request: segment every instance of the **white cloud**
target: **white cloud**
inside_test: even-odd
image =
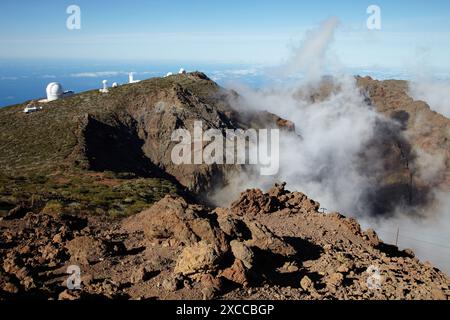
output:
[[[105,77],[109,77],[123,75],[129,74],[127,72],[119,71],[102,71],[100,72],[90,72],[74,73],[70,75],[70,77],[81,78],[88,78]]]
[[[412,208],[406,208],[400,200],[390,212],[394,216],[391,220],[384,219],[382,215],[377,215],[378,221],[370,218],[370,213],[375,214],[379,211],[371,211],[372,202],[367,196],[377,190],[378,171],[384,166],[383,159],[380,155],[371,153],[367,146],[382,133],[379,129],[392,124],[390,120],[368,105],[356,84],[354,78],[341,72],[333,73],[332,86],[340,89],[331,92],[325,100],[311,99],[310,92],[317,92],[317,83],[327,71],[328,63],[327,55],[329,43],[333,40],[333,31],[337,24],[335,20],[329,20],[316,30],[310,32],[303,43],[292,53],[292,57],[283,68],[284,83],[261,89],[255,89],[237,85],[233,87],[240,95],[234,105],[237,110],[252,110],[269,111],[295,123],[297,133],[302,137],[289,135],[280,137],[280,174],[272,179],[248,173],[242,173],[226,187],[215,194],[214,200],[225,206],[242,191],[247,188],[258,187],[266,190],[274,181],[286,181],[290,189],[304,192],[330,211],[336,210],[348,216],[357,216],[369,225],[374,225],[376,230],[383,229],[387,226],[398,225],[404,230],[408,226],[419,241],[412,241],[405,236],[401,237],[401,247],[409,246],[416,250],[419,257],[429,259],[447,270],[449,261],[442,258],[443,252],[436,248],[435,244],[424,249],[424,241],[431,242],[432,233],[448,234],[450,223],[448,192],[440,194],[437,190],[433,190],[438,200],[425,209],[422,219],[414,220],[411,214]],[[439,176],[439,168],[443,168],[443,159],[418,153],[420,157],[418,165],[422,179],[429,181]],[[361,168],[361,154],[366,153],[370,160]],[[291,78],[294,73],[304,73],[305,77],[300,80]],[[438,245],[442,245],[443,241],[433,240]],[[391,242],[391,237],[383,237],[387,242]]]
[[[0,79],[1,80],[18,80],[19,78],[20,77],[10,76],[2,76]]]
[[[450,82],[430,80],[424,79],[426,80],[417,80],[410,83],[410,88],[409,92],[411,96],[415,99],[425,101],[429,105],[431,109],[449,118],[450,118]]]

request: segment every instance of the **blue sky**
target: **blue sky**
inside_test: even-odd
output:
[[[341,22],[330,50],[347,66],[386,67],[413,67],[417,63],[450,69],[450,1],[444,0],[419,1],[389,0],[322,1],[229,0],[225,1],[199,0],[130,0],[126,1],[48,0],[22,0],[18,1],[0,1],[0,58],[19,58],[30,59],[55,58],[62,59],[157,60],[192,61],[236,63],[277,63],[288,55],[289,48],[298,44],[307,30],[315,27],[330,16],[337,16]],[[365,27],[367,16],[366,9],[371,3],[381,7],[382,31],[368,31]],[[71,3],[81,7],[81,30],[67,30],[66,25],[66,9]]]

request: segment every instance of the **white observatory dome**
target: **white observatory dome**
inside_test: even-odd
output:
[[[102,82],[103,86],[99,91],[102,93],[107,93],[109,92],[107,84],[108,82],[108,80],[103,80]]]
[[[63,96],[64,93],[62,85],[56,82],[55,82],[48,84],[48,85],[46,89],[47,99],[47,101],[53,101],[59,99]]]
[[[134,77],[135,72],[134,74],[134,72],[130,72],[129,75],[129,83],[131,84],[140,82],[140,80],[135,80]]]
[[[179,74],[185,74],[186,72],[186,70],[182,68],[179,70]]]

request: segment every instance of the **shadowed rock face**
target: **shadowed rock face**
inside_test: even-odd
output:
[[[372,105],[380,112],[397,122],[400,128],[396,130],[402,132],[403,138],[410,146],[412,155],[420,149],[435,157],[443,157],[443,166],[439,175],[434,182],[438,185],[446,188],[450,187],[450,120],[444,116],[431,110],[429,106],[423,101],[416,101],[408,95],[408,83],[404,81],[391,80],[381,81],[374,80],[369,77],[357,77],[357,85],[364,91]],[[404,153],[408,153],[407,148]]]
[[[161,171],[177,180],[182,185],[193,192],[202,192],[224,183],[229,172],[242,170],[240,166],[199,164],[177,165],[172,162],[171,153],[177,142],[171,140],[172,133],[178,129],[186,129],[193,135],[194,121],[203,121],[203,130],[220,129],[225,133],[224,129],[268,128],[283,128],[292,132],[295,125],[268,112],[238,114],[227,102],[235,93],[229,92],[219,87],[202,73],[193,73],[180,76],[180,80],[166,87],[148,91],[130,98],[120,112],[109,113],[100,117],[88,115],[82,123],[79,132],[78,159],[83,159],[87,169],[99,171],[108,170],[116,172],[131,172],[141,175],[151,175]],[[205,92],[196,92],[192,87],[201,89],[210,88]]]
[[[212,183],[222,181],[226,172],[229,168],[203,164],[199,165],[175,165],[171,159],[171,151],[178,142],[171,141],[171,134],[178,129],[186,129],[193,135],[194,121],[203,121],[204,130],[211,129],[235,129],[239,128],[225,112],[225,110],[218,107],[214,104],[208,104],[200,97],[178,85],[174,86],[165,91],[159,92],[154,96],[146,96],[146,107],[137,108],[133,106],[128,109],[137,124],[137,132],[143,141],[142,150],[147,158],[166,172],[174,177],[183,185],[192,191],[205,191],[212,187]],[[209,81],[201,79],[200,81]]]
[[[416,156],[412,146],[409,141],[405,137],[401,125],[394,122],[377,121],[373,138],[368,143],[360,155],[361,162],[359,168],[360,172],[371,178],[373,182],[373,188],[369,190],[364,196],[364,203],[368,206],[365,208],[371,215],[384,216],[394,214],[396,208],[400,206],[409,207],[420,207],[426,205],[430,199],[429,192],[433,186],[428,186],[421,182],[416,167]]]
[[[429,106],[421,101],[414,101],[408,94],[408,82],[394,80],[380,81],[374,80],[369,77],[356,77],[356,82],[366,99],[367,104],[374,108],[386,118],[376,120],[372,137],[362,149],[359,155],[359,161],[356,165],[360,174],[368,178],[372,187],[367,189],[360,200],[364,206],[358,214],[385,217],[394,215],[397,208],[406,207],[411,215],[426,215],[429,205],[433,204],[436,190],[450,190],[450,120],[443,116],[430,110]],[[326,100],[330,95],[341,90],[331,79],[325,79],[320,86],[311,92],[298,91],[298,95],[313,102]],[[430,168],[434,168],[435,172],[432,178],[426,177]],[[423,153],[429,156],[424,158]]]
[[[145,155],[142,149],[143,142],[136,134],[136,123],[131,118],[128,124],[122,122],[118,119],[114,119],[109,123],[99,121],[89,116],[83,132],[85,147],[85,155],[88,161],[90,169],[96,171],[131,172],[143,176],[148,176],[156,173],[156,168]]]
[[[392,214],[394,208],[400,204],[414,209],[410,212],[424,215],[422,208],[424,208],[434,200],[432,190],[448,190],[450,186],[450,120],[439,114],[430,110],[429,106],[425,103],[420,101],[414,101],[408,94],[408,82],[394,80],[380,81],[374,80],[369,77],[357,77],[357,84],[363,90],[369,101],[377,110],[393,121],[377,125],[373,141],[369,143],[368,148],[362,156],[366,163],[370,163],[369,153],[381,155],[383,165],[381,170],[375,171],[375,176],[379,186],[366,196],[370,206],[369,211],[376,215],[387,215]],[[435,167],[437,174],[431,179],[426,179],[424,172],[431,167]],[[433,161],[426,164],[421,156],[422,152],[426,152]],[[442,163],[436,159],[443,159]]]

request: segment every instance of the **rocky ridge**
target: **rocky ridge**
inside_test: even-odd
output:
[[[277,184],[267,192],[259,190],[247,190],[228,208],[212,208],[189,203],[181,197],[167,196],[147,210],[124,220],[114,222],[93,217],[85,218],[66,215],[56,217],[39,213],[13,214],[0,222],[1,240],[0,297],[18,299],[32,296],[47,299],[240,299],[445,299],[450,297],[449,278],[428,263],[421,263],[410,250],[400,251],[396,247],[383,243],[372,230],[363,231],[357,222],[338,213],[324,214],[319,212],[320,205],[302,193],[286,191],[284,184]],[[71,265],[79,266],[81,271],[81,290],[67,290],[67,268]]]

